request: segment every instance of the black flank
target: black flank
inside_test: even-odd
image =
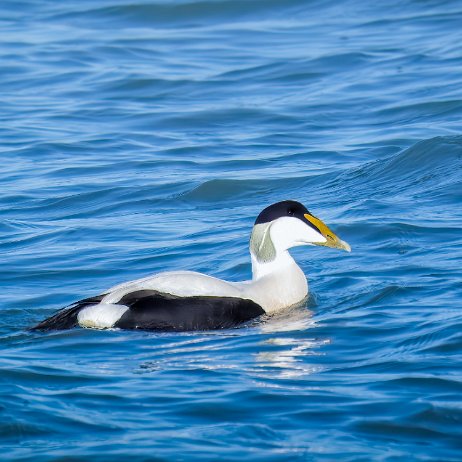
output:
[[[250,300],[231,297],[219,297],[203,296],[181,297],[149,290],[142,290],[125,295],[118,303],[127,305],[131,308],[124,313],[114,326],[124,329],[135,329],[165,331],[182,331],[209,330],[230,328],[255,318],[265,313],[259,305]]]

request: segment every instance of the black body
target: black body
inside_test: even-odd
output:
[[[265,313],[259,305],[250,300],[231,297],[223,297],[201,296],[181,297],[149,290],[143,290],[128,294],[119,302],[130,307],[116,323],[114,327],[119,327],[125,329],[137,329],[171,331],[186,331],[219,329],[230,328],[257,317]]]
[[[250,300],[231,297],[221,297],[201,296],[181,297],[150,290],[141,290],[125,295],[117,304],[125,305],[129,308],[114,325],[115,328],[163,331],[181,331],[210,330],[232,328],[266,313],[261,306]],[[83,300],[62,310],[35,326],[33,330],[57,330],[77,327],[77,314],[84,308],[99,303],[104,295]]]

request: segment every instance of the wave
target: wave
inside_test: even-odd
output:
[[[384,196],[389,199],[399,196],[399,201],[408,200],[420,200],[437,195],[441,201],[445,200],[452,204],[461,197],[462,179],[460,173],[462,165],[462,136],[441,136],[421,141],[398,153],[387,158],[367,163],[358,167],[353,167],[343,172],[324,185],[324,189],[331,188],[337,190],[346,191],[350,200],[361,199],[369,201],[376,199],[382,201],[375,205],[380,208],[384,203]]]
[[[117,5],[110,5],[98,7],[86,7],[78,6],[71,13],[67,7],[63,13],[60,8],[55,8],[49,19],[62,20],[72,16],[73,20],[86,18],[92,21],[104,19],[108,21],[122,21],[124,24],[128,22],[140,24],[159,25],[163,27],[181,26],[195,26],[206,23],[211,24],[218,22],[231,22],[237,20],[260,20],[267,15],[272,18],[277,10],[282,12],[300,8],[305,3],[300,0],[289,0],[282,3],[276,0],[260,0],[249,2],[242,0],[233,0],[209,1],[205,0],[195,1],[182,1],[142,3],[124,3]]]

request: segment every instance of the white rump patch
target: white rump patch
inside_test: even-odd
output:
[[[129,308],[124,305],[99,303],[101,304],[90,306],[80,311],[77,317],[78,323],[81,327],[102,329],[114,327],[113,326]]]

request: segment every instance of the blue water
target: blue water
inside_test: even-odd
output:
[[[0,384],[0,446],[4,460],[33,461],[173,461],[462,460],[462,1],[364,1],[124,0],[3,0],[0,9],[0,247],[1,251]],[[324,248],[298,248],[293,253],[309,278],[311,293],[307,305],[245,328],[203,333],[162,333],[83,330],[32,334],[26,329],[68,303],[96,294],[117,283],[165,270],[192,269],[235,281],[250,278],[248,238],[255,217],[263,207],[286,198],[298,199],[335,229],[354,248],[351,254]]]

